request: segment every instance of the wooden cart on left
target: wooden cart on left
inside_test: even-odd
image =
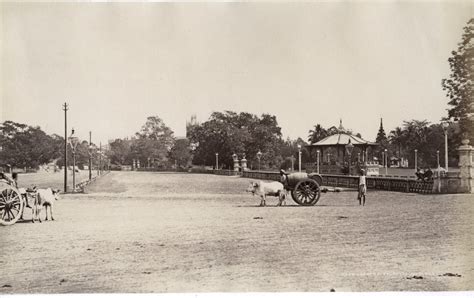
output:
[[[0,180],[0,225],[11,225],[15,223],[22,217],[23,213],[26,203],[26,199],[15,186],[7,181]]]

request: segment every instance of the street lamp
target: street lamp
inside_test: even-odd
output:
[[[348,142],[345,146],[347,152],[349,156],[349,175],[351,175],[351,156],[354,146],[351,142],[350,138]]]
[[[443,121],[445,122],[442,122],[442,125],[445,137],[445,169],[447,173],[448,171],[448,132],[449,124],[447,121]]]
[[[91,180],[92,176],[92,159],[94,147],[90,144],[88,148],[89,150],[89,180]]]
[[[88,165],[89,171],[89,180],[91,180],[92,176],[92,151],[93,149],[91,141],[91,130],[89,133],[89,148],[88,146],[89,152],[89,167]]]
[[[385,175],[387,175],[388,165],[387,166],[388,162],[388,151],[387,149],[383,150],[385,151],[385,161],[384,159],[385,167]]]
[[[415,149],[414,148],[415,156],[415,169],[417,170],[418,169],[417,162],[417,151],[419,150]]]
[[[78,145],[79,141],[79,140],[74,134],[74,129],[72,129],[72,132],[69,138],[68,139],[70,145],[72,149],[73,159],[73,192],[77,191],[76,190],[75,177],[75,163],[76,161],[75,156],[76,146]]]
[[[441,168],[440,167],[439,156],[439,150],[436,151],[437,157],[437,169]]]
[[[320,171],[320,150],[317,150],[317,172],[319,175]]]
[[[260,150],[257,152],[258,166],[259,172],[261,168],[260,169],[260,164],[262,153]]]
[[[301,145],[299,144],[296,146],[298,147],[299,163],[299,172],[301,172]]]
[[[220,154],[216,153],[215,152],[216,160],[216,170],[218,170],[218,155]]]

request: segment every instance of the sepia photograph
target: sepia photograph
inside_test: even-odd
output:
[[[394,293],[401,295],[474,295],[474,4],[473,0],[445,1],[339,1],[222,1],[192,2],[0,1],[0,296],[35,294],[129,294],[234,295],[251,297],[293,295],[324,295]]]

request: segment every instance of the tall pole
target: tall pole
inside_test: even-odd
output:
[[[321,151],[317,150],[317,172],[319,175],[320,171],[320,152]]]
[[[76,191],[75,176],[75,166],[76,160],[75,153],[75,149],[74,147],[72,152],[73,156],[73,190],[71,191],[75,192]]]
[[[351,173],[351,153],[350,151],[348,155],[349,155],[348,167],[349,173],[348,173],[350,177]]]
[[[416,149],[414,150],[415,154],[415,169],[417,169],[418,168],[417,163],[417,151],[419,150]]]
[[[91,143],[91,130],[89,133],[89,180],[93,179],[92,178],[92,161],[91,156],[92,158]]]
[[[447,139],[448,133],[447,135],[447,130],[446,128],[444,132],[445,134],[445,167],[447,173],[448,171],[448,137]]]
[[[99,175],[101,174],[102,168],[102,156],[101,141],[100,143],[100,147],[99,152],[100,150],[99,159]]]
[[[301,172],[301,145],[298,145],[298,154],[299,158],[298,156],[299,160],[298,160],[299,162],[299,172]]]
[[[389,174],[388,173],[388,152],[386,148],[385,151],[385,162],[384,160],[385,166],[385,175]]]
[[[68,140],[67,133],[67,115],[68,105],[66,102],[63,104],[64,118],[65,129],[64,142],[64,193],[68,192],[67,191],[67,138]]]
[[[214,154],[216,155],[216,170],[218,170],[218,153]]]

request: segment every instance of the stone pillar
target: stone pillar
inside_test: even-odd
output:
[[[458,148],[459,156],[459,163],[460,171],[459,175],[461,192],[468,193],[474,193],[474,186],[473,182],[474,174],[473,164],[474,166],[473,155],[473,147],[469,145],[469,141],[469,139],[462,140],[462,145]]]
[[[247,161],[245,157],[245,154],[244,154],[242,159],[241,160],[241,165],[242,171],[247,171]]]
[[[239,163],[238,158],[236,154],[234,154],[232,155],[233,161],[233,166],[234,172],[238,172],[239,170]]]

